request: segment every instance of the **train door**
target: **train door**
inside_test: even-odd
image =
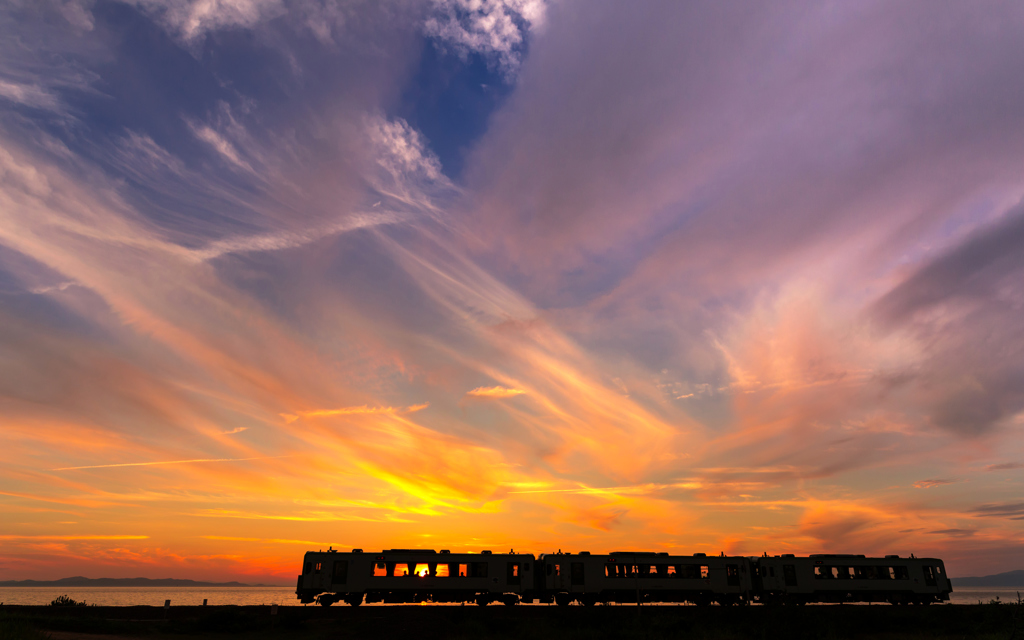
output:
[[[758,562],[751,562],[751,576],[752,590],[756,593],[763,591],[763,579],[767,574],[767,568]]]
[[[739,566],[735,564],[727,564],[726,567],[727,581],[727,585],[738,587],[740,586],[740,577]]]
[[[566,585],[565,574],[566,565],[561,563],[561,557],[558,557],[555,561],[549,561],[546,565],[546,571],[548,575],[548,583],[553,591],[567,591]]]
[[[785,564],[783,567],[784,582],[786,587],[797,587],[797,577],[795,564]]]
[[[519,587],[522,582],[522,572],[523,568],[522,563],[516,562],[507,562],[506,581],[506,585]]]
[[[571,563],[571,585],[573,591],[584,591],[585,579],[584,563],[580,562]]]
[[[343,586],[347,582],[348,572],[348,561],[346,560],[335,561],[332,573],[332,587],[335,585]]]

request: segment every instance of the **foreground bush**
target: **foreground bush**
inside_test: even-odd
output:
[[[51,601],[50,606],[86,606],[86,601],[79,602],[73,599],[66,595],[62,595]]]

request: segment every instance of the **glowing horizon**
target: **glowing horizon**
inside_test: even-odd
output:
[[[935,10],[929,2],[751,7],[747,4],[597,5],[567,0],[394,0],[366,5],[326,2],[71,0],[0,7],[0,509],[0,580],[146,576],[293,583],[305,546],[522,551],[649,549],[679,554],[850,553],[938,556],[954,577],[1024,567],[1024,177],[1024,96],[1013,90],[1024,71],[1024,6],[995,0]]]

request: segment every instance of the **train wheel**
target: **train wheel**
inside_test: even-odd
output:
[[[322,595],[317,600],[320,605],[326,607],[331,606],[334,602],[334,598],[329,595]]]
[[[569,594],[564,593],[560,593],[555,595],[555,602],[558,606],[563,607],[568,606],[571,601]]]
[[[518,596],[510,594],[503,596],[503,603],[507,606],[514,606],[519,604],[520,600]]]
[[[350,596],[345,600],[348,605],[355,607],[361,605],[363,601],[363,597],[361,594],[357,596]]]
[[[475,602],[479,606],[487,606],[491,601],[488,596],[481,595],[477,597]]]

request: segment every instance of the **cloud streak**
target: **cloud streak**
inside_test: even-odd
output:
[[[66,467],[51,469],[51,471],[61,471],[91,469],[129,467],[172,465],[199,463],[234,462],[275,459],[288,456],[265,456],[261,457],[239,458],[203,459],[195,459],[164,461],[108,464],[72,467]]]
[[[515,388],[509,388],[501,386],[492,386],[490,387],[478,387],[466,392],[467,396],[486,398],[506,398],[526,394],[526,390]]]

